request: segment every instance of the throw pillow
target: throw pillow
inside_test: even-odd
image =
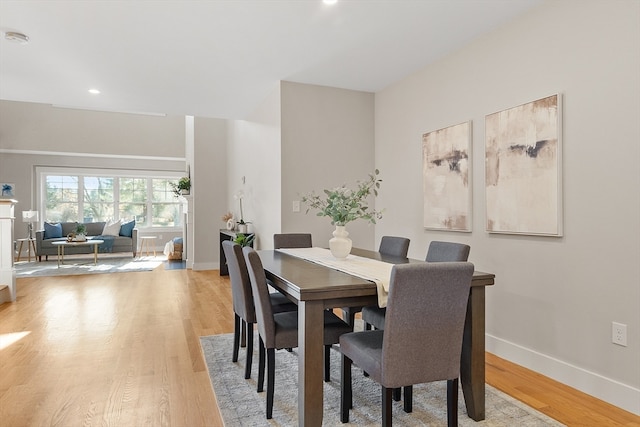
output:
[[[53,224],[45,222],[44,223],[44,239],[61,238],[62,236],[62,225],[59,223]]]
[[[125,223],[121,225],[119,235],[120,233],[120,236],[128,237],[132,237],[132,232],[135,226],[135,220],[131,220],[131,221]]]
[[[110,221],[106,223],[102,233],[103,236],[119,236],[121,225],[120,221],[116,221]]]

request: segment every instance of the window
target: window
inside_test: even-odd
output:
[[[45,198],[46,214],[43,216],[47,221],[58,222],[78,220],[78,176],[46,176],[46,193]]]
[[[95,170],[79,170],[75,173],[70,173],[71,169],[65,168],[64,172],[54,170],[57,168],[47,168],[38,172],[42,188],[43,219],[48,222],[74,221],[85,222],[107,221],[120,219],[124,221],[135,219],[137,224],[142,227],[178,227],[182,225],[182,203],[175,197],[171,183],[177,183],[179,176],[170,177],[154,176],[140,176],[140,171],[109,171],[111,174],[97,174]]]
[[[114,195],[114,181],[117,182],[117,179],[112,177],[83,177],[83,197],[82,210],[82,222],[108,221],[116,218],[114,211],[115,200]]]

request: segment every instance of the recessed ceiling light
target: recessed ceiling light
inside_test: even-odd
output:
[[[100,91],[97,89],[89,89],[88,92],[92,94],[100,94]]]
[[[28,43],[29,39],[26,35],[21,33],[15,32],[6,32],[5,35],[5,39],[8,41],[15,43],[24,44]]]

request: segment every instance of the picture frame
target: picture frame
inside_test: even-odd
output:
[[[15,197],[15,184],[11,183],[0,183],[0,198],[11,198]]]
[[[472,208],[471,139],[472,121],[468,121],[422,134],[423,160],[423,207],[424,229],[466,232],[472,232]]]
[[[485,119],[485,186],[486,208],[486,231],[490,233],[519,234],[547,236],[563,236],[562,173],[562,94],[555,94],[488,115]]]

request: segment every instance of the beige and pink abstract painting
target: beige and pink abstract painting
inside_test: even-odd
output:
[[[561,152],[561,97],[557,94],[486,116],[486,153],[485,158],[487,231],[493,233],[503,233],[558,236],[562,236]]]
[[[430,229],[471,232],[471,190],[470,179],[471,121],[423,134],[423,183],[424,205],[424,227]]]

